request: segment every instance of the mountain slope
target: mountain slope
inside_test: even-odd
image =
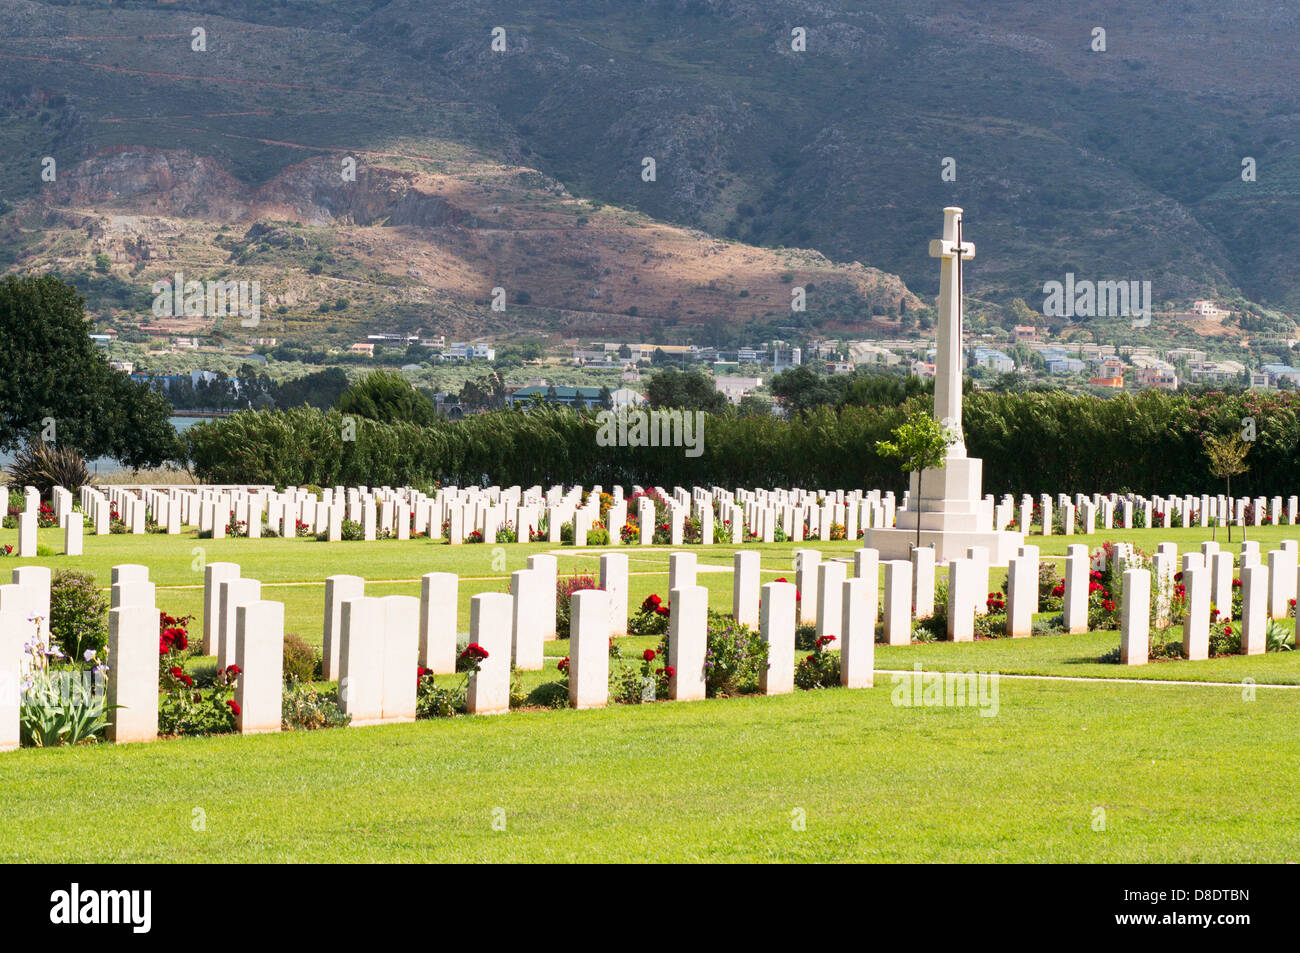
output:
[[[910,299],[892,272],[925,297],[935,292],[937,270],[924,252],[945,204],[962,204],[980,252],[969,273],[971,293],[999,303],[1018,296],[1039,307],[1044,282],[1065,277],[1151,280],[1157,307],[1205,297],[1300,311],[1300,292],[1287,230],[1300,211],[1300,97],[1290,52],[1300,45],[1300,18],[1280,3],[1250,0],[1226,8],[1206,0],[1155,5],[1101,0],[1082,14],[1015,0],[992,0],[956,9],[937,0],[570,0],[563,5],[495,0],[145,3],[87,6],[0,0],[0,60],[9,70],[0,124],[0,196],[15,207],[0,232],[15,267],[65,266],[94,249],[71,242],[66,223],[106,221],[104,213],[155,214],[202,246],[217,228],[273,217],[317,230],[307,262],[264,248],[278,306],[316,306],[334,296],[364,303],[355,320],[373,323],[387,307],[402,321],[434,317],[465,333],[510,323],[479,304],[498,285],[532,299],[517,319],[589,329],[703,323],[721,335],[743,323],[859,327]],[[248,266],[247,243],[224,257],[169,259],[193,267]],[[354,189],[327,181],[345,154],[360,161]],[[789,314],[789,285],[812,282],[809,314]],[[813,248],[829,258],[711,242],[706,233],[757,245]],[[132,283],[154,272],[124,253],[112,274]],[[35,164],[54,155],[66,180],[42,187]],[[1094,26],[1107,29],[1107,52],[1088,49]],[[1259,181],[1241,182],[1242,157],[1255,158]],[[191,29],[207,30],[207,52],[191,50]],[[807,50],[791,50],[793,27],[806,29]],[[944,157],[956,160],[956,182],[940,179]],[[491,50],[493,27],[505,28],[505,51]],[[591,320],[558,317],[558,307],[596,314]],[[655,182],[642,179],[645,158],[655,159]]]

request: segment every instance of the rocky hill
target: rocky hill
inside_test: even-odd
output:
[[[890,327],[934,293],[937,271],[924,252],[945,204],[962,204],[979,249],[969,288],[995,306],[1019,297],[1038,307],[1044,282],[1065,276],[1151,281],[1157,308],[1174,311],[1196,297],[1300,313],[1300,290],[1286,232],[1300,208],[1300,95],[1291,56],[1300,42],[1300,15],[1278,2],[1098,0],[1085,14],[1016,0],[992,0],[957,8],[937,0],[568,0],[563,5],[473,0],[327,0],[62,3],[0,0],[0,199],[0,247],[10,267],[84,271],[93,306],[105,311],[147,308],[148,286],[158,275],[258,278],[282,334],[393,325],[466,334],[537,328],[580,334],[672,328],[726,339],[747,329]],[[808,312],[791,314],[790,289],[810,286]],[[494,287],[507,290],[507,312],[487,306]],[[56,181],[41,181],[45,157],[56,160]],[[1106,30],[1106,51],[1091,50],[1094,28]],[[1246,156],[1258,169],[1255,182],[1241,180]]]

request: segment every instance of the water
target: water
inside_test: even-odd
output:
[[[101,458],[86,462],[92,474],[116,472],[125,469],[116,461],[110,458]],[[168,420],[179,434],[190,427],[208,418],[185,417],[173,416]],[[0,453],[0,467],[7,466],[14,459],[12,454]]]

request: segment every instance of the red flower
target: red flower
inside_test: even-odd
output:
[[[662,616],[667,616],[670,614],[670,610],[668,606],[662,606],[662,605],[655,608],[655,613]]]
[[[562,673],[568,674],[570,658],[566,656],[557,663],[557,669]]]
[[[832,635],[824,635],[816,639],[816,644],[819,648],[836,640],[836,637]]]
[[[653,661],[657,653],[652,649],[646,649],[643,653],[643,660],[647,662]]]
[[[238,703],[233,699],[229,699],[225,703],[230,709],[233,715],[237,717],[241,715],[241,709]]]
[[[232,664],[225,669],[225,673],[227,676],[234,677],[241,674],[241,670],[238,665]]]
[[[671,678],[675,675],[675,671],[674,667],[670,666],[665,666],[662,670],[663,674],[667,677]]]

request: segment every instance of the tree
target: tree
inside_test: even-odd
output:
[[[804,413],[819,405],[839,405],[848,387],[849,379],[846,374],[834,377],[815,372],[808,365],[801,365],[772,376],[770,383],[771,392],[790,410]]]
[[[918,509],[916,549],[920,547],[920,531],[919,507],[923,498],[922,483],[924,470],[943,466],[947,449],[955,440],[955,435],[925,411],[916,411],[892,431],[894,439],[890,441],[878,441],[875,445],[876,452],[882,456],[899,458],[902,470],[906,473],[916,472],[918,476],[917,497],[916,504]]]
[[[272,395],[277,407],[284,409],[301,405],[307,405],[323,410],[336,406],[343,393],[349,387],[346,373],[340,367],[329,367],[317,372],[273,385]]]
[[[427,425],[434,421],[436,414],[433,404],[416,390],[400,372],[377,370],[367,374],[346,390],[339,398],[338,407],[341,412],[376,420]]]
[[[699,410],[714,413],[720,413],[726,410],[729,403],[724,395],[717,390],[712,378],[700,371],[684,372],[669,368],[653,376],[647,384],[647,399],[652,408],[658,409],[671,408],[676,409]]]
[[[1246,472],[1250,467],[1245,461],[1251,445],[1235,432],[1225,436],[1207,433],[1203,440],[1204,452],[1208,459],[1212,475],[1226,480],[1226,493],[1231,507],[1231,477]],[[1228,541],[1231,542],[1231,533],[1232,519],[1228,518]],[[1217,532],[1217,521],[1211,535]],[[1246,531],[1243,524],[1243,540]]]
[[[505,406],[507,393],[504,380],[498,372],[494,371],[475,379],[470,379],[465,382],[459,396],[459,402],[466,410],[477,410],[498,409]]]
[[[74,288],[52,275],[37,277],[8,277],[0,285],[0,450],[11,450],[38,439],[73,449],[88,457],[110,456],[133,468],[159,465],[178,456],[180,446],[170,422],[171,407],[163,395],[111,367],[89,337],[91,326],[83,311],[84,302]]]

